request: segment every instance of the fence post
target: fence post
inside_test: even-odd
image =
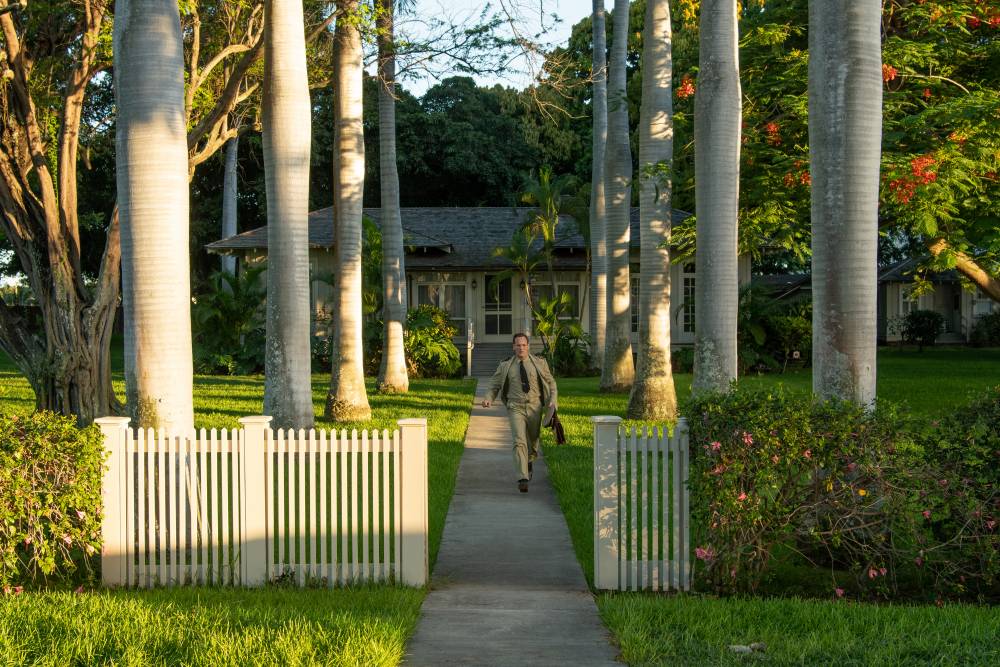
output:
[[[102,584],[106,586],[120,586],[128,583],[128,573],[127,569],[128,551],[127,514],[131,509],[126,506],[126,460],[129,417],[103,417],[95,420],[102,432],[107,459],[107,465],[102,476],[102,548],[101,552]]]
[[[619,590],[619,569],[620,547],[618,506],[619,502],[618,459],[618,432],[622,418],[611,416],[595,416],[591,418],[594,430],[594,583],[596,589]]]
[[[689,591],[691,586],[692,570],[690,543],[690,500],[689,477],[689,426],[686,418],[680,417],[677,422],[676,429],[676,436],[679,442],[680,451],[681,486],[679,490],[681,498],[680,515],[675,520],[681,525],[681,561],[680,566],[681,590]]]
[[[271,538],[269,529],[269,508],[272,492],[266,485],[267,476],[266,435],[272,416],[251,416],[238,419],[243,431],[242,473],[241,486],[242,529],[240,549],[241,577],[244,586],[263,586],[268,580],[268,542]]]
[[[401,534],[401,552],[399,559],[400,583],[415,586],[424,586],[428,579],[428,517],[427,420],[423,418],[398,420],[401,442],[401,471],[396,492],[401,494],[401,514],[399,518]]]

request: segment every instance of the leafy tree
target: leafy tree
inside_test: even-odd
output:
[[[261,275],[266,269],[265,265],[250,265],[235,274],[217,270],[207,281],[208,288],[195,299],[192,308],[193,339],[196,371],[204,373],[249,374],[264,371],[265,309],[266,286],[262,284]]]

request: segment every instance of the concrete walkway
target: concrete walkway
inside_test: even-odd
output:
[[[513,470],[509,428],[504,407],[479,408],[488,379],[480,379],[456,484],[429,593],[424,602],[416,631],[408,644],[404,664],[416,667],[448,665],[616,665],[615,654],[572,548],[566,523],[550,484],[543,459],[536,460],[528,494],[518,492]]]

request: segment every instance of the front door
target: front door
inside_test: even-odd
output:
[[[495,274],[486,274],[485,279],[486,287],[484,333],[487,340],[500,341],[509,341],[513,331],[512,304],[512,281],[510,277],[500,280],[494,285]]]

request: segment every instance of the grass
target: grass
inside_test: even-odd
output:
[[[924,665],[1000,665],[1000,613],[990,608],[950,604],[943,607],[857,604],[851,602],[790,599],[715,599],[690,595],[671,596],[633,593],[599,595],[597,600],[603,620],[613,630],[622,650],[622,660],[631,665],[877,665],[881,667]],[[729,645],[748,645],[761,641],[766,651],[749,655],[733,653]]]
[[[282,664],[395,665],[401,660],[406,639],[413,632],[425,591],[385,586],[315,591],[269,587],[259,590],[187,589],[100,592],[75,595],[62,592],[40,592],[0,598],[0,664],[132,663],[139,664]],[[468,424],[475,383],[467,380],[412,380],[408,395],[375,394],[372,380],[367,386],[373,417],[369,422],[344,424],[317,419],[316,428],[394,429],[398,418],[426,417],[428,421],[429,553],[431,568],[436,560]],[[199,428],[236,428],[240,416],[260,414],[263,402],[263,377],[196,376],[194,380],[195,425]],[[27,414],[35,408],[31,388],[10,361],[0,353],[0,411]],[[312,379],[315,412],[321,418],[330,376],[316,373]],[[123,399],[120,353],[113,357],[116,390]]]
[[[123,664],[245,665],[262,664],[397,665],[402,659],[406,639],[413,632],[424,593],[420,590],[383,587],[364,587],[338,591],[269,588],[257,590],[197,588],[143,591],[115,591],[77,594],[65,592],[0,597],[0,664],[12,665]]]
[[[945,607],[889,606],[793,599],[716,600],[695,595],[668,596],[634,593],[600,594],[596,598],[602,616],[619,643],[624,660],[632,665],[661,664],[852,664],[905,665],[998,664],[995,638],[1000,630],[1000,614],[992,609],[957,605]],[[560,379],[560,416],[566,430],[568,445],[554,446],[548,436],[543,453],[580,562],[589,583],[593,584],[593,464],[591,415],[625,415],[628,395],[599,393],[597,378]],[[908,405],[914,414],[932,419],[967,401],[969,395],[1000,383],[1000,350],[935,349],[919,352],[892,348],[878,351],[879,397]],[[751,376],[739,379],[742,386],[766,388],[782,385],[793,392],[811,390],[811,371],[799,370],[781,375]],[[727,645],[764,641],[768,647],[766,654],[745,656],[730,652]],[[674,377],[680,401],[690,396],[691,375],[679,374]]]

